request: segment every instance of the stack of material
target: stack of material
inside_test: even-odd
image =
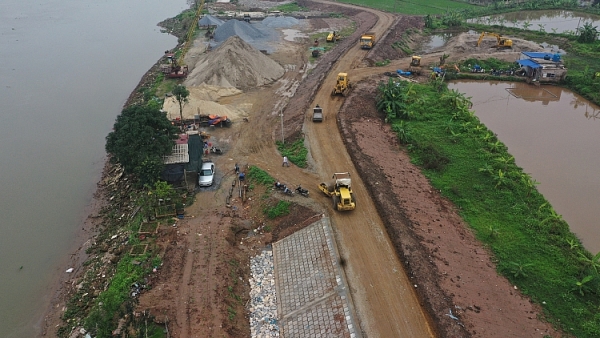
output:
[[[276,292],[274,276],[274,270],[273,253],[269,250],[265,250],[259,255],[252,258],[250,264],[252,276],[249,281],[251,289],[250,294],[250,321],[251,337],[279,337],[279,329],[277,317]]]
[[[273,82],[280,78],[285,72],[284,68],[279,64],[253,47],[238,36],[232,36],[212,52],[204,55],[197,62],[192,72],[185,81],[185,85],[189,87],[194,86],[198,86],[204,83],[214,86],[225,87],[233,87],[243,90],[262,86]]]

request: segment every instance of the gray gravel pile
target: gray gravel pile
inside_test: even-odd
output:
[[[273,252],[270,250],[265,250],[259,255],[251,258],[250,262],[251,274],[252,276],[249,281],[251,289],[250,292],[250,321],[251,337],[264,338],[279,337],[279,327],[277,317],[277,311],[276,292],[274,276],[274,269]]]
[[[221,42],[226,40],[230,37],[236,35],[240,37],[243,41],[250,42],[260,40],[268,38],[270,34],[267,34],[254,27],[254,26],[243,21],[235,20],[230,20],[221,25],[215,30],[214,35],[214,41]]]
[[[295,26],[299,24],[300,22],[299,20],[293,17],[289,17],[281,16],[277,17],[271,16],[262,20],[262,24],[267,27],[272,28],[287,28]]]
[[[204,15],[199,21],[199,26],[220,26],[220,25],[224,24],[224,21],[211,15]]]

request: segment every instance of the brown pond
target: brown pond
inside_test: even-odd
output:
[[[486,126],[498,135],[499,139],[506,144],[511,154],[515,157],[516,163],[540,183],[538,189],[569,224],[572,231],[580,238],[587,249],[594,253],[600,251],[600,227],[598,214],[600,210],[600,176],[597,171],[600,167],[600,152],[598,148],[600,137],[600,108],[570,91],[554,86],[545,86],[537,87],[521,83],[473,81],[459,81],[448,84],[450,88],[461,92],[472,99],[474,112]]]

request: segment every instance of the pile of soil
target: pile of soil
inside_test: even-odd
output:
[[[202,56],[185,82],[187,87],[197,86],[203,83],[223,87],[234,87],[243,90],[262,86],[273,82],[283,76],[284,70],[282,66],[247,43],[238,36],[233,36],[228,39],[220,46],[212,52]]]

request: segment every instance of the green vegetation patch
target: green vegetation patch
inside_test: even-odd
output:
[[[274,205],[270,205],[265,207],[264,210],[264,214],[270,219],[274,219],[278,217],[284,216],[289,214],[290,212],[289,208],[291,204],[291,202],[280,200]]]
[[[309,10],[308,8],[300,6],[295,1],[291,3],[284,4],[270,8],[269,11],[280,11],[285,13],[300,12],[305,12]]]
[[[476,6],[463,2],[448,0],[430,0],[426,1],[408,0],[345,0],[340,2],[359,5],[373,8],[390,12],[412,15],[439,14],[443,13],[449,10],[458,9],[466,9],[475,8]]]
[[[409,84],[392,80],[379,86],[378,109],[383,112],[402,143],[406,145],[413,162],[421,166],[434,187],[457,206],[463,219],[471,226],[477,236],[494,254],[498,270],[524,293],[543,308],[547,319],[567,332],[579,337],[600,337],[600,274],[600,253],[594,256],[583,248],[575,235],[570,232],[568,225],[536,189],[538,183],[516,165],[507,148],[470,110],[471,103],[469,98],[437,81],[426,84]]]
[[[291,143],[276,142],[278,149],[282,156],[288,156],[289,161],[301,168],[307,168],[307,159],[308,151],[304,144],[304,137]]]
[[[270,187],[274,184],[276,180],[265,171],[255,166],[251,166],[248,171],[247,174],[248,179],[259,184],[261,184]]]

